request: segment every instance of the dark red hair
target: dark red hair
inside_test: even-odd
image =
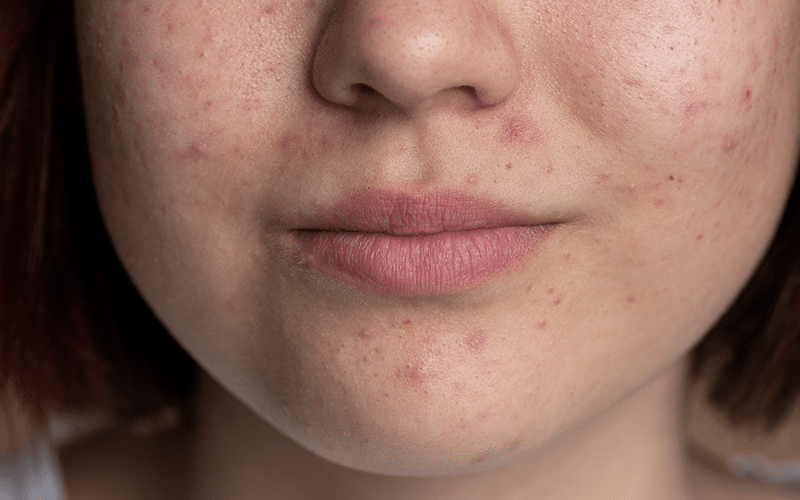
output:
[[[96,407],[111,409],[125,420],[149,413],[185,394],[189,382],[191,361],[162,328],[132,286],[115,255],[99,214],[89,171],[71,6],[68,0],[4,0],[0,15],[0,170],[0,389],[9,383],[38,420],[50,409],[78,410]]]
[[[0,388],[11,383],[25,403],[40,417],[49,409],[108,409],[125,421],[157,411],[165,405],[185,402],[191,388],[194,363],[157,321],[129,281],[114,252],[98,211],[88,161],[71,7],[69,0],[4,0],[0,13]],[[771,431],[789,412],[800,391],[800,196],[796,185],[777,235],[761,265],[734,305],[692,352],[692,378],[704,376],[711,381],[709,399],[727,413],[733,425],[759,423]]]

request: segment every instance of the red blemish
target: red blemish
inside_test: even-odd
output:
[[[472,460],[472,464],[477,465],[481,464],[482,463],[487,459],[489,458],[490,454],[489,452],[485,452],[480,455],[474,459]]]
[[[702,234],[698,234],[696,239],[698,240],[696,241],[699,241],[703,239],[703,234],[701,233]]]
[[[506,169],[512,169],[513,167],[512,163],[508,163],[505,165]]]
[[[684,107],[684,113],[685,117],[692,117],[700,112],[708,109],[711,105],[706,101],[693,101]]]
[[[536,144],[541,142],[542,138],[542,132],[534,125],[522,119],[514,118],[507,122],[503,130],[503,136],[506,142],[515,142],[529,144]]]
[[[274,4],[270,4],[263,7],[260,13],[263,16],[268,16],[274,14],[277,10]]]
[[[508,452],[513,452],[517,450],[520,446],[522,442],[522,438],[518,437],[508,443],[505,447],[505,451]]]
[[[417,364],[408,364],[395,370],[394,375],[396,379],[410,386],[419,386],[432,379],[434,375],[423,369],[423,367]]]
[[[636,300],[634,296],[629,295],[629,296],[626,297],[626,302],[630,304],[634,303]]]
[[[561,298],[558,298],[553,301],[554,306],[555,305],[559,305],[561,302]]]
[[[731,134],[727,134],[723,137],[722,144],[722,148],[725,153],[729,153],[735,150],[738,144]]]
[[[405,325],[410,325],[412,323],[410,319],[407,318],[403,320],[402,324]]]
[[[299,149],[300,145],[300,141],[299,136],[292,134],[283,136],[280,140],[280,148],[283,153],[294,153]]]
[[[486,342],[486,334],[480,331],[472,334],[466,339],[466,345],[470,351],[477,354],[481,352],[485,348]]]
[[[547,325],[547,321],[543,320],[538,323],[538,328],[543,330],[544,329],[545,329]]]
[[[373,337],[373,334],[367,330],[361,330],[356,333],[356,337],[361,340],[365,340],[369,339]]]
[[[654,201],[654,205],[657,206],[662,206],[664,203],[663,199],[659,198],[656,198]]]

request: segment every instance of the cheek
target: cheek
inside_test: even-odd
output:
[[[738,153],[739,157],[760,154],[756,149],[769,147],[762,139],[770,137],[778,108],[786,105],[775,97],[785,98],[787,84],[797,86],[796,73],[794,82],[785,82],[784,66],[791,57],[798,34],[796,26],[774,14],[786,10],[741,5],[746,2],[702,4],[683,2],[662,5],[651,2],[625,3],[612,6],[581,2],[568,2],[554,26],[574,35],[566,39],[553,34],[551,50],[557,55],[553,71],[563,104],[593,136],[651,164],[680,163],[701,156],[727,158]],[[708,162],[695,162],[700,169]],[[776,78],[780,66],[783,78]]]

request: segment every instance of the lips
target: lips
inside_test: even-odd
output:
[[[510,210],[497,203],[455,193],[440,193],[418,196],[380,191],[370,191],[353,197],[325,212],[295,224],[292,232],[299,245],[303,264],[306,268],[352,281],[376,292],[390,294],[441,294],[458,292],[476,287],[500,275],[537,251],[551,231],[553,225]]]

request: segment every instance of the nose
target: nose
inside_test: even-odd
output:
[[[497,105],[507,99],[519,85],[520,66],[506,26],[489,2],[468,0],[340,0],[340,6],[329,17],[315,51],[312,66],[313,83],[318,93],[327,101],[348,107],[357,108],[388,102],[408,112],[414,112],[429,105],[442,95],[456,96],[474,107]]]

